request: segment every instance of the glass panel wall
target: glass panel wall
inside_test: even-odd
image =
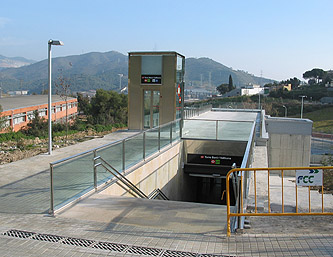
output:
[[[126,169],[134,165],[143,160],[143,133],[140,134],[135,136],[130,138],[130,139],[125,140],[125,167]]]
[[[71,200],[71,198],[79,196],[92,189],[94,185],[93,166],[94,165],[93,160],[94,156],[92,151],[91,153],[86,154],[57,165],[53,166],[53,174],[54,196],[54,206],[56,206],[64,204]]]
[[[182,132],[182,137],[185,138],[209,139],[216,139],[216,121],[204,120],[184,120],[184,126]]]
[[[158,133],[158,129],[156,128],[154,129],[152,129],[145,132],[145,157],[147,157],[151,155],[159,150],[158,147],[159,142]]]

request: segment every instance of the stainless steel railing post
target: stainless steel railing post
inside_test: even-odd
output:
[[[122,140],[122,170],[124,173],[125,169],[125,140],[126,139]]]
[[[146,148],[145,150],[146,146],[146,132],[143,132],[143,159],[145,162],[145,152]]]
[[[180,132],[179,130],[180,134],[179,137],[182,138],[182,132],[184,120],[182,119],[181,118],[179,126],[180,128]]]
[[[53,170],[53,164],[50,164],[50,207],[49,214],[53,216],[54,216],[54,191]]]
[[[172,122],[170,128],[170,144],[172,144],[172,136],[173,126],[175,123],[176,122]]]
[[[94,155],[94,172],[93,170],[94,174],[94,187],[96,191],[97,189],[97,170],[96,161],[96,157],[97,155],[96,150],[93,151]]]
[[[218,139],[218,120],[216,120],[216,142]]]
[[[158,128],[158,149],[160,152],[160,146],[161,146],[160,142],[161,138],[160,131],[160,125]]]

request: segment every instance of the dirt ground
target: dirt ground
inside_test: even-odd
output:
[[[251,228],[247,229],[244,229],[244,233],[251,234],[304,234],[304,235],[316,233],[323,234],[328,234],[332,235],[333,229],[333,216],[300,216],[296,217],[290,216],[276,216],[271,216],[269,217],[248,217],[247,220],[249,220]]]
[[[37,155],[41,153],[46,153],[48,150],[48,139],[40,139],[37,137],[34,139],[22,139],[18,141],[11,141],[0,143],[0,165],[12,162],[31,157]],[[102,137],[107,134],[120,130],[124,129],[126,128],[121,128],[117,129],[115,128],[111,131],[98,132],[91,130],[80,132],[70,135],[69,134],[66,140],[66,136],[55,137],[53,141],[53,149],[60,148],[75,144],[98,137]]]
[[[323,182],[324,190],[324,194],[333,194],[333,170],[326,170],[324,174]],[[320,187],[311,187],[311,190],[318,190],[320,194],[322,190],[322,188]]]

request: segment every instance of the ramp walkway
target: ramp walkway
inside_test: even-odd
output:
[[[185,233],[212,235],[224,236],[225,232],[224,224],[226,224],[226,206],[222,205],[203,204],[197,203],[173,201],[151,200],[139,198],[110,196],[99,193],[85,199],[69,209],[59,214],[59,217],[73,219],[105,223],[107,227],[109,223],[121,225],[130,225],[162,230],[172,231],[176,233],[187,234]]]
[[[50,173],[49,171],[51,162],[73,155],[77,154],[96,147],[118,140],[128,137],[137,133],[132,131],[123,131],[109,134],[101,138],[94,139],[66,147],[54,150],[51,156],[47,154],[41,154],[33,157],[7,164],[0,165],[0,213],[46,213],[50,206]]]

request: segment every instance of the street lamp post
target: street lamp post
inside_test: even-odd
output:
[[[301,120],[303,117],[303,108],[304,102],[304,98],[308,97],[306,96],[302,95],[304,96],[299,96],[302,98],[301,107]]]
[[[119,89],[121,93],[122,85],[122,80],[123,74],[117,74],[119,75],[120,83],[120,88]]]
[[[287,117],[287,108],[284,104],[283,107],[284,109],[285,107],[285,117]]]
[[[52,101],[51,97],[52,93],[52,88],[51,81],[52,81],[51,77],[52,73],[51,66],[51,46],[54,45],[63,45],[63,42],[58,40],[51,40],[51,38],[48,42],[48,154],[51,155],[52,153]]]
[[[261,109],[260,98],[260,91],[258,95],[259,95],[259,105],[258,103],[259,107],[259,111]]]

